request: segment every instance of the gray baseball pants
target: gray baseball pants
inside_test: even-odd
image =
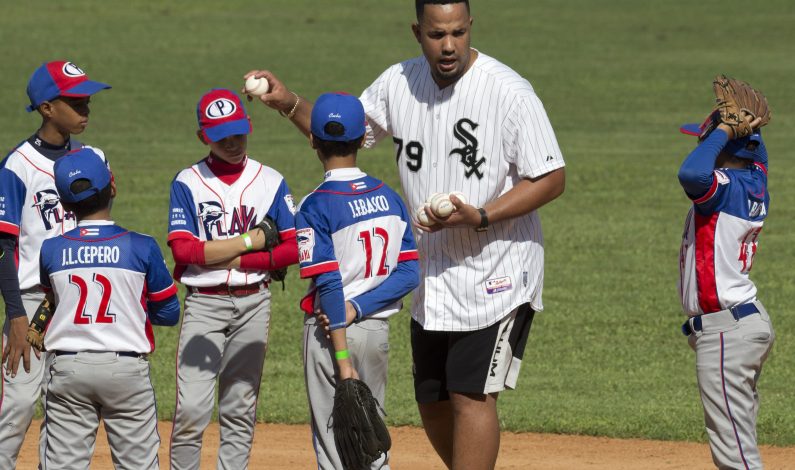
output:
[[[213,414],[215,382],[218,378],[220,442],[217,465],[218,470],[242,470],[247,469],[256,420],[256,405],[268,341],[271,291],[264,287],[259,293],[242,296],[190,294],[186,297],[177,358],[177,401],[171,440],[171,468],[175,470],[195,470],[200,468],[202,436]]]
[[[48,354],[42,354],[41,360],[37,359],[31,349],[30,360],[30,373],[26,373],[20,361],[19,369],[15,379],[7,375],[3,366],[2,396],[0,396],[0,469],[12,469],[16,467],[16,461],[27,431],[30,425],[38,398],[46,394],[46,386],[44,380]],[[30,321],[44,298],[44,293],[38,289],[22,290],[23,306]],[[3,331],[3,348],[8,340],[9,324],[6,318]],[[43,423],[40,435],[40,461],[43,461],[44,443]]]
[[[325,337],[325,330],[317,324],[317,318],[313,315],[305,315],[303,348],[305,379],[309,405],[314,448],[316,453],[319,470],[343,470],[341,460],[336,449],[331,421],[336,383],[336,362],[331,341]],[[389,334],[389,324],[387,320],[375,319],[366,319],[348,327],[346,331],[349,351],[353,365],[360,377],[369,387],[373,395],[383,407],[384,403],[388,368]],[[371,469],[389,469],[388,453],[372,464]]]
[[[697,331],[689,336],[689,344],[695,350],[697,376],[704,412],[705,423],[714,464],[720,469],[763,469],[757,444],[756,425],[760,402],[756,387],[764,364],[775,338],[769,316],[760,302],[755,302],[760,313],[736,320],[726,311],[702,315],[702,331]]]
[[[155,470],[159,468],[158,453],[160,439],[157,429],[157,416],[154,390],[149,375],[149,361],[144,357],[119,356],[114,352],[80,352],[74,355],[59,355],[54,358],[50,367],[45,412],[46,447],[44,459],[44,470],[68,469],[73,470],[88,469],[93,454],[100,417],[103,420],[114,466],[118,470]]]

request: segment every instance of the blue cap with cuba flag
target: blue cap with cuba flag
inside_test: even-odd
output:
[[[251,133],[252,127],[242,102],[237,94],[227,89],[212,89],[201,97],[197,106],[197,115],[200,131],[206,140],[216,142],[233,135],[246,135]]]
[[[755,129],[753,133],[745,137],[731,140],[727,143],[724,149],[728,153],[740,158],[749,159],[767,166],[768,164],[768,157],[760,129]],[[718,118],[717,111],[710,114],[701,124],[693,123],[683,124],[680,128],[680,132],[684,134],[699,137],[699,141],[706,139],[709,134],[717,128],[718,122]]]
[[[85,72],[73,63],[66,61],[53,61],[42,64],[32,75],[27,86],[27,93],[31,104],[26,108],[28,112],[35,110],[45,101],[50,101],[62,96],[81,98],[90,96],[102,90],[112,88],[109,85],[89,80]]]
[[[322,140],[347,142],[360,138],[365,134],[366,130],[365,112],[361,103],[355,96],[343,93],[327,93],[320,96],[314,105],[311,116],[311,133]],[[327,132],[326,127],[329,122],[335,122],[341,124],[344,129],[342,135],[332,135]]]
[[[111,183],[111,174],[107,165],[96,152],[86,146],[71,152],[57,160],[54,165],[54,172],[55,184],[61,201],[68,203],[77,203],[98,193]],[[71,191],[71,184],[80,179],[89,180],[90,187],[76,194]]]

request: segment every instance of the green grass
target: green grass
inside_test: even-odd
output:
[[[778,338],[761,380],[760,441],[780,445],[795,445],[795,404],[792,399],[795,376],[795,318],[790,314],[794,292],[791,276],[795,247],[790,241],[795,219],[795,186],[785,169],[794,163],[786,142],[795,132],[795,90],[792,86],[795,6],[790,0],[701,2],[503,0],[473,2],[474,46],[511,66],[531,81],[546,106],[567,162],[567,193],[541,211],[547,248],[545,310],[535,321],[518,390],[500,398],[501,423],[510,430],[686,440],[704,440],[693,356],[678,328],[682,318],[676,291],[679,240],[688,203],[676,181],[677,166],[695,142],[678,134],[677,125],[702,118],[710,105],[710,81],[716,73],[734,74],[767,92],[775,118],[765,133],[772,160],[770,183],[772,205],[753,272],[762,298],[772,315]],[[169,181],[179,169],[204,156],[205,149],[195,138],[195,102],[209,87],[242,87],[242,74],[253,68],[271,68],[293,89],[311,98],[326,90],[361,91],[389,65],[420,53],[408,29],[414,13],[409,1],[358,2],[274,1],[69,2],[34,1],[6,4],[0,24],[0,51],[4,60],[0,82],[0,98],[5,105],[0,128],[0,145],[10,148],[37,128],[37,116],[24,113],[26,81],[34,69],[45,60],[66,57],[86,69],[91,77],[115,86],[94,98],[90,128],[81,138],[104,149],[112,162],[120,194],[114,209],[115,220],[130,228],[155,235],[164,247]],[[307,418],[300,357],[301,319],[296,302],[306,286],[292,271],[287,291],[274,290],[273,326],[258,410],[259,419],[271,422],[304,422]],[[272,110],[250,106],[254,127],[249,153],[282,172],[298,198],[318,184],[323,172],[303,138]],[[419,424],[411,386],[407,313],[393,319],[391,367],[387,406],[392,424]],[[161,418],[170,418],[174,404],[174,355],[178,329],[159,329],[153,367]],[[391,146],[385,144],[361,156],[361,167],[398,187]]]

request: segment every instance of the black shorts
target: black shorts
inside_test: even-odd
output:
[[[473,394],[487,394],[515,388],[524,351],[535,311],[527,304],[523,304],[496,324],[480,330],[461,332],[431,331],[425,329],[412,318],[411,333],[415,398],[418,403],[428,403],[449,400],[449,392]]]

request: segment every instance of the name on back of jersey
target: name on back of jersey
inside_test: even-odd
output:
[[[62,250],[62,266],[99,264],[115,264],[119,262],[120,250],[118,246],[89,245],[91,246],[81,246],[75,251],[70,247]]]
[[[379,212],[389,212],[389,203],[387,199],[384,195],[379,195],[375,196],[355,199],[347,202],[351,210],[352,217],[356,218]]]

